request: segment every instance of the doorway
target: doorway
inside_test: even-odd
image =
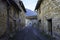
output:
[[[39,20],[38,23],[38,27],[40,30],[41,26],[41,20]]]
[[[48,30],[50,35],[52,35],[52,19],[48,19]]]

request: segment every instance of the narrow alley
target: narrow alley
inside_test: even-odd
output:
[[[60,40],[60,0],[0,0],[0,40]]]

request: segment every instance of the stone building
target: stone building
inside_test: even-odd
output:
[[[32,11],[28,9],[26,9],[26,23],[25,23],[27,27],[30,26],[34,25],[32,24],[37,24],[37,13],[34,11]]]
[[[25,16],[26,10],[22,1],[20,1],[21,8],[20,6],[21,10],[21,11],[19,15],[20,16],[19,19],[21,19],[20,22],[21,27],[24,28],[25,27],[25,23],[26,15]]]
[[[34,16],[26,16],[26,26],[31,26],[36,27],[37,25],[37,15],[32,15]]]
[[[3,34],[7,33],[5,32],[12,34],[14,34],[15,31],[17,31],[17,29],[24,26],[25,24],[25,13],[26,11],[22,1],[20,0],[0,0],[0,37],[4,35]],[[21,25],[22,25],[22,26],[21,27]]]
[[[4,1],[0,0],[0,37],[6,30],[6,26],[7,28],[6,22],[7,24],[6,20],[7,22],[6,18],[7,20],[7,15],[6,17],[7,13],[7,11],[6,7],[7,9],[6,2],[3,0]],[[3,2],[3,3],[2,4],[2,2]]]
[[[35,9],[38,13],[38,17],[39,25],[41,26],[39,26],[41,30],[42,30],[48,34],[53,36],[54,37],[58,39],[56,40],[60,40],[60,0],[38,0],[38,2]]]

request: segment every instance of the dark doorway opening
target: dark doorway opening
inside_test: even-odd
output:
[[[41,20],[39,20],[38,23],[38,27],[41,27]]]
[[[52,19],[48,19],[48,30],[50,35],[52,35]]]

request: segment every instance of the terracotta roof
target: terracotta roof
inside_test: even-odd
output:
[[[39,8],[43,0],[38,0],[37,5],[36,4],[35,10]]]

